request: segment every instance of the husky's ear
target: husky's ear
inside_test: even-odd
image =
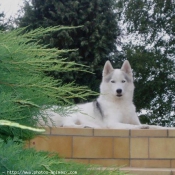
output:
[[[132,71],[129,61],[125,60],[121,68],[121,70],[128,74],[132,76]]]
[[[105,66],[104,64],[103,75],[102,73],[103,77],[107,75],[113,71],[114,70],[110,62],[111,61],[106,61]]]

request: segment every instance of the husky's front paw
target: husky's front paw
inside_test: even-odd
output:
[[[86,128],[91,128],[93,127],[85,126],[83,127]]]
[[[147,125],[143,125],[139,128],[142,129],[149,129],[149,126]]]

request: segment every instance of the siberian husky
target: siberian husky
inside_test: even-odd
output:
[[[55,126],[60,127],[69,127],[84,128],[88,127],[93,128],[98,128],[121,129],[134,129],[163,128],[158,126],[154,126],[142,125],[139,120],[136,113],[135,107],[133,103],[133,97],[134,89],[133,76],[130,64],[126,59],[122,65],[121,69],[114,69],[111,64],[110,61],[106,61],[102,74],[102,81],[100,87],[100,94],[96,101],[91,102],[83,104],[77,105],[78,111],[75,112],[67,116],[61,116],[52,110],[54,109],[49,109],[45,112],[49,115]],[[51,121],[49,125],[52,125]]]

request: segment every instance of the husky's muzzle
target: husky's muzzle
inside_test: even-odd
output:
[[[121,97],[122,95],[122,89],[117,89],[116,92],[118,97]]]

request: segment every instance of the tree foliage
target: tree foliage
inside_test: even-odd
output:
[[[174,104],[175,98],[174,90],[175,88],[175,42],[175,2],[168,0],[163,1],[153,0],[146,1],[144,0],[138,1],[132,0],[127,1],[118,1],[118,6],[121,10],[121,19],[127,28],[127,35],[130,39],[131,42],[126,42],[123,48],[124,54],[132,64],[135,73],[136,83],[135,101],[138,111],[142,109],[148,110],[145,116],[142,115],[141,119],[145,122],[162,125],[166,125],[170,126],[175,125],[174,119],[175,117],[175,102]]]
[[[13,29],[14,28],[13,23],[12,17],[9,18],[9,19],[6,17],[4,12],[0,12],[0,31],[9,30]],[[0,5],[1,7],[1,3]]]
[[[57,59],[60,54],[64,52],[68,52],[68,50],[47,49],[43,46],[40,46],[37,42],[39,36],[50,32],[56,30],[62,30],[59,28],[53,27],[55,28],[42,28],[32,31],[28,33],[20,34],[24,32],[24,29],[15,30],[10,32],[1,32],[0,35],[0,102],[1,105],[0,110],[0,119],[12,121],[21,124],[29,126],[35,126],[39,119],[38,117],[34,118],[37,114],[41,114],[41,109],[46,108],[51,105],[58,105],[62,106],[67,105],[71,105],[74,98],[85,98],[93,93],[85,87],[76,85],[72,82],[68,84],[63,84],[61,78],[56,80],[46,75],[48,71],[56,71],[60,72],[78,71],[86,68],[81,65],[77,64],[73,62],[68,62],[64,59]],[[5,126],[0,128],[0,137],[6,138],[8,136],[13,136],[17,135],[22,138],[29,138],[32,133],[30,131],[26,131],[19,129]],[[64,109],[60,108],[60,112]]]
[[[4,13],[0,13],[0,30],[5,30],[7,26],[7,23],[4,22],[4,17],[5,17]]]
[[[60,79],[55,80],[47,75],[47,71],[59,71],[63,72],[72,71],[78,71],[84,69],[86,72],[86,67],[72,62],[68,62],[63,58],[57,59],[60,54],[64,52],[71,52],[68,50],[49,49],[38,44],[38,37],[52,31],[61,30],[64,28],[53,27],[51,28],[40,28],[36,30],[25,33],[25,29],[21,29],[5,32],[0,32],[0,105],[0,174],[13,174],[17,175],[32,174],[57,174],[62,172],[65,173],[74,171],[78,174],[97,174],[106,175],[110,174],[117,175],[124,175],[125,173],[120,172],[117,168],[112,171],[96,169],[96,166],[88,165],[84,165],[72,162],[68,162],[60,158],[57,153],[52,153],[25,148],[27,143],[22,140],[29,139],[37,133],[35,132],[41,132],[43,129],[35,128],[40,116],[42,118],[42,110],[53,105],[60,105],[57,112],[65,113],[66,112],[62,106],[71,105],[72,103],[72,98],[85,98],[90,95],[95,94],[86,87],[77,86],[73,83],[63,84]]]
[[[87,74],[82,72],[80,73],[70,73],[64,74],[63,78],[65,82],[74,81],[80,85],[85,85],[89,86],[92,90],[98,90],[99,85],[101,78],[101,70],[104,63],[107,59],[113,59],[112,54],[117,55],[116,42],[120,32],[118,27],[117,18],[117,14],[114,10],[115,0],[83,0],[85,1],[77,0],[74,1],[70,0],[65,1],[59,0],[33,0],[25,3],[24,10],[24,16],[18,19],[18,24],[20,27],[29,26],[29,29],[35,29],[42,26],[43,27],[62,25],[67,26],[80,26],[82,27],[72,30],[65,30],[44,35],[41,39],[43,43],[47,43],[50,47],[54,47],[62,49],[78,49],[77,52],[73,52],[68,55],[66,55],[70,61],[74,61],[78,63],[82,63],[89,66],[89,71],[94,72],[94,75]],[[53,74],[56,78],[61,75]]]

